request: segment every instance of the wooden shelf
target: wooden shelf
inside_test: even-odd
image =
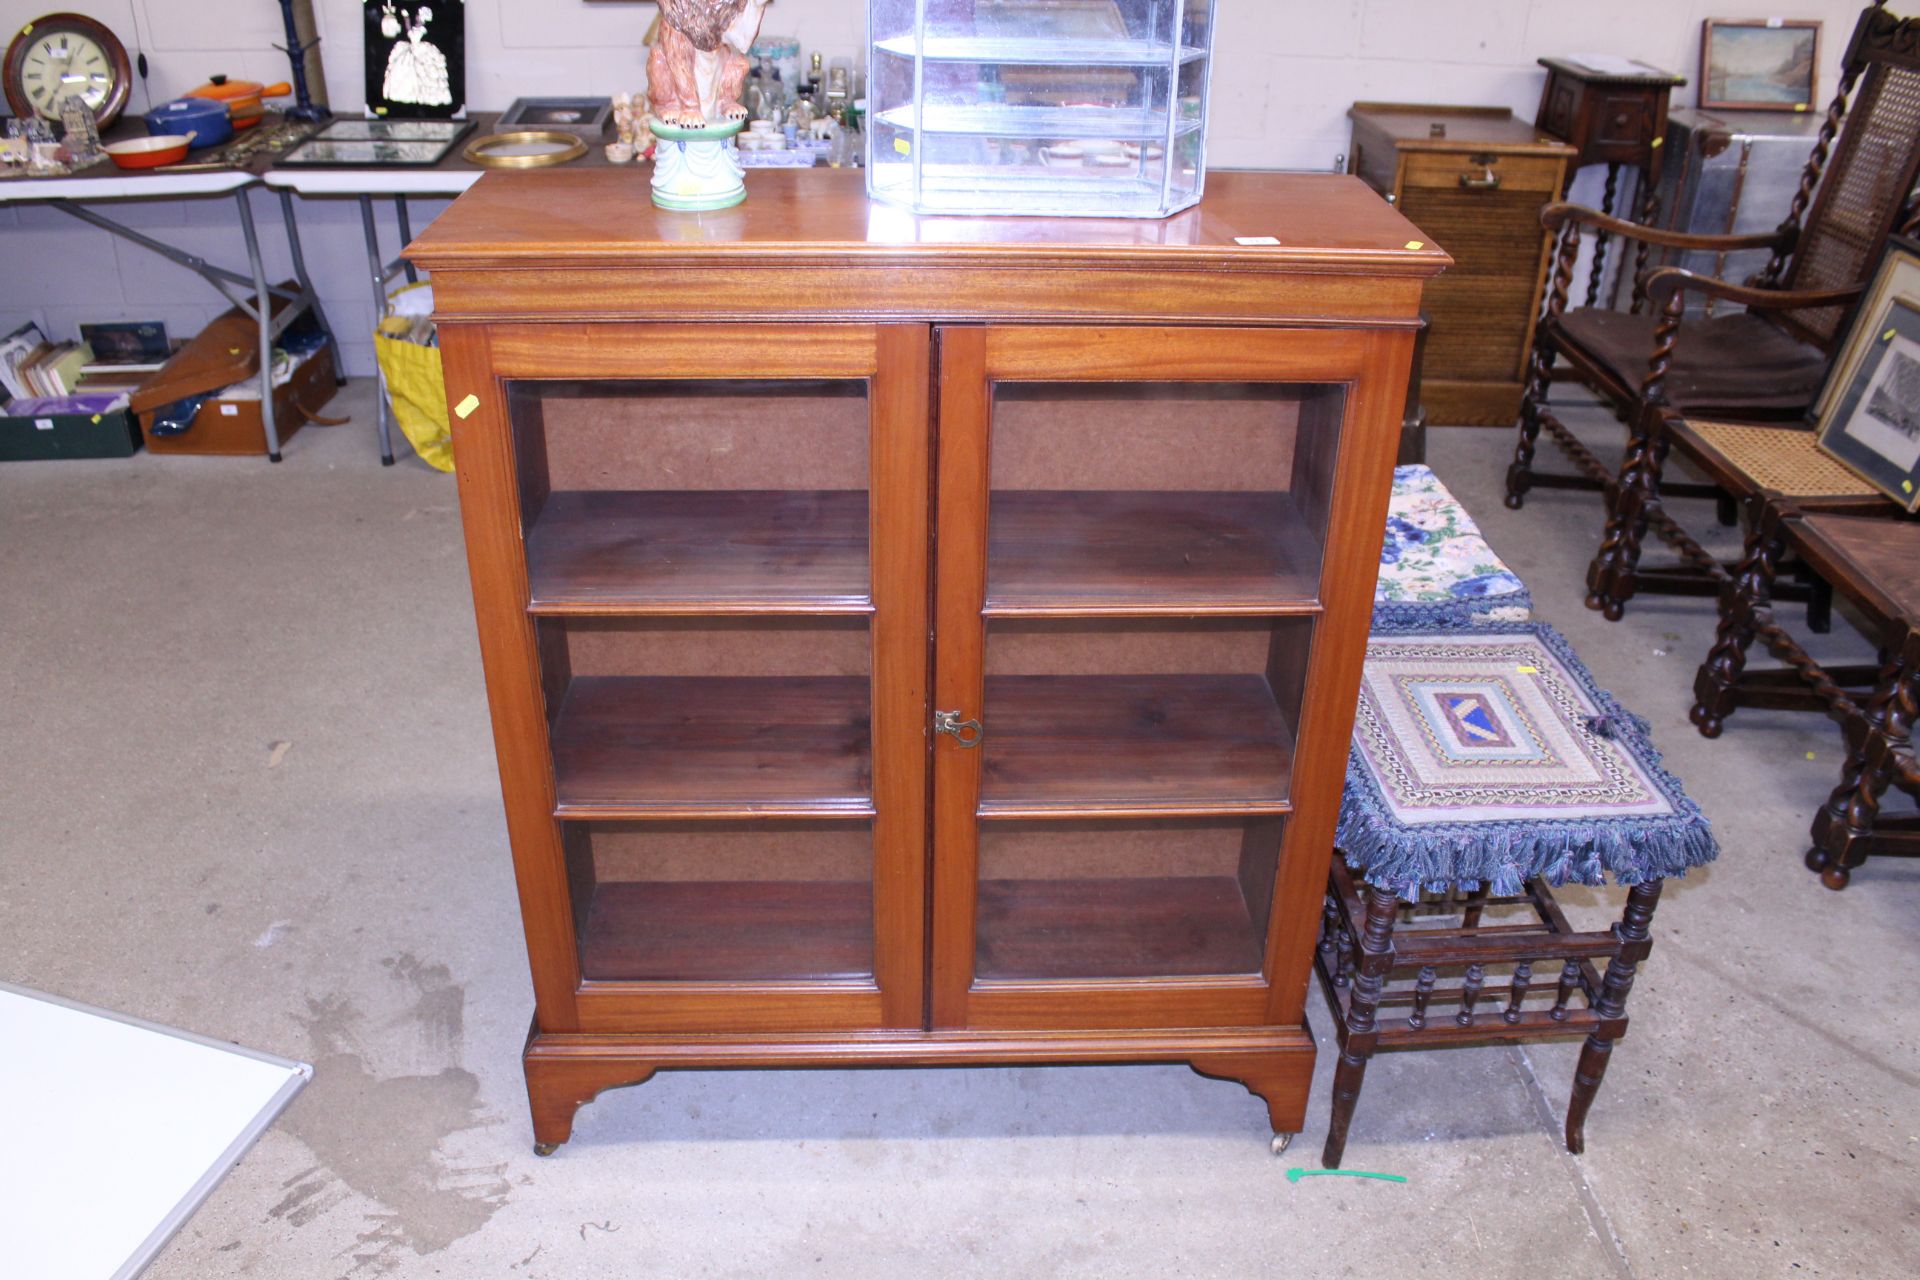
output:
[[[605,882],[594,891],[581,944],[582,973],[589,981],[784,981],[872,979],[874,963],[872,885],[862,881]]]
[[[532,613],[539,615],[780,614],[871,614],[867,494],[863,491],[570,491],[551,494],[526,537]]]
[[[1261,970],[1262,946],[1237,882],[1233,877],[1156,877],[1140,878],[986,880],[978,885],[976,976],[983,981],[1251,974]]]
[[[558,817],[581,820],[660,817],[840,817],[873,815],[868,681],[855,677],[595,677],[573,679],[552,732]]]
[[[1005,676],[986,679],[980,816],[987,818],[1049,817],[1254,815],[1288,813],[1293,738],[1264,677],[1227,675],[1171,676]]]
[[[990,494],[989,551],[985,614],[998,617],[1317,613],[1321,544],[1287,493],[1003,490]]]

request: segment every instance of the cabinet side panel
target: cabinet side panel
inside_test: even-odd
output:
[[[881,989],[884,1024],[892,1028],[921,1027],[925,1019],[929,649],[928,634],[930,330],[924,325],[883,326],[877,331],[878,359],[871,390],[870,537],[874,598],[873,643],[874,915],[876,978]]]
[[[1294,813],[1287,827],[1268,934],[1269,1021],[1290,1026],[1300,1021],[1342,794],[1389,497],[1413,346],[1413,334],[1373,331],[1351,337],[1360,354],[1360,375],[1346,391],[1332,490],[1322,587],[1325,611],[1316,629],[1297,738],[1293,780]],[[1305,408],[1304,431],[1313,415],[1337,413],[1342,398],[1324,397]]]
[[[487,331],[475,326],[443,325],[440,330],[448,405],[459,406],[471,396],[477,403],[467,416],[454,413],[452,436],[475,613],[501,780],[503,800],[535,990],[537,1024],[545,1033],[577,1030],[575,993],[579,980],[567,870],[559,825],[552,816],[555,804],[539,649],[533,623],[526,611],[529,596],[520,520],[522,495],[516,476],[514,438],[501,383],[493,375]]]

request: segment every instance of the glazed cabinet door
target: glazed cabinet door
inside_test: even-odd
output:
[[[925,326],[600,325],[450,325],[443,332],[459,480],[505,799],[543,1032],[748,1032],[917,1027],[924,1021],[929,331]]]
[[[1408,335],[1351,331],[988,326],[940,328],[936,584],[932,1024],[937,1028],[1090,1028],[1298,1025],[1346,754],[1365,612],[1372,595],[1400,397],[1390,378],[1405,379]],[[1360,575],[1334,570],[1359,555]],[[1339,494],[1374,495],[1343,506]]]

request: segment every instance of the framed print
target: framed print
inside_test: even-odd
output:
[[[465,118],[464,0],[362,0],[365,97],[369,114],[382,119],[440,119]]]
[[[1762,19],[1708,19],[1703,23],[1699,104],[1702,110],[1733,109],[1808,111],[1815,100],[1821,28],[1820,20]]]
[[[1874,281],[1857,310],[1818,406],[1818,438],[1820,447],[1874,485],[1909,512],[1920,509],[1920,242],[1898,237],[1890,245]]]

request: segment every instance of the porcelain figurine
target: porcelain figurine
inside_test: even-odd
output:
[[[731,207],[745,199],[744,173],[733,141],[750,114],[741,99],[750,65],[748,55],[768,0],[661,0],[661,29],[648,60],[648,98],[651,111],[646,124],[656,140],[651,184],[654,203],[666,209],[702,211]]]
[[[748,55],[768,0],[660,0],[661,28],[648,61],[648,96],[654,119],[682,129],[705,128],[717,122],[742,122],[749,113],[741,99],[750,66]]]

